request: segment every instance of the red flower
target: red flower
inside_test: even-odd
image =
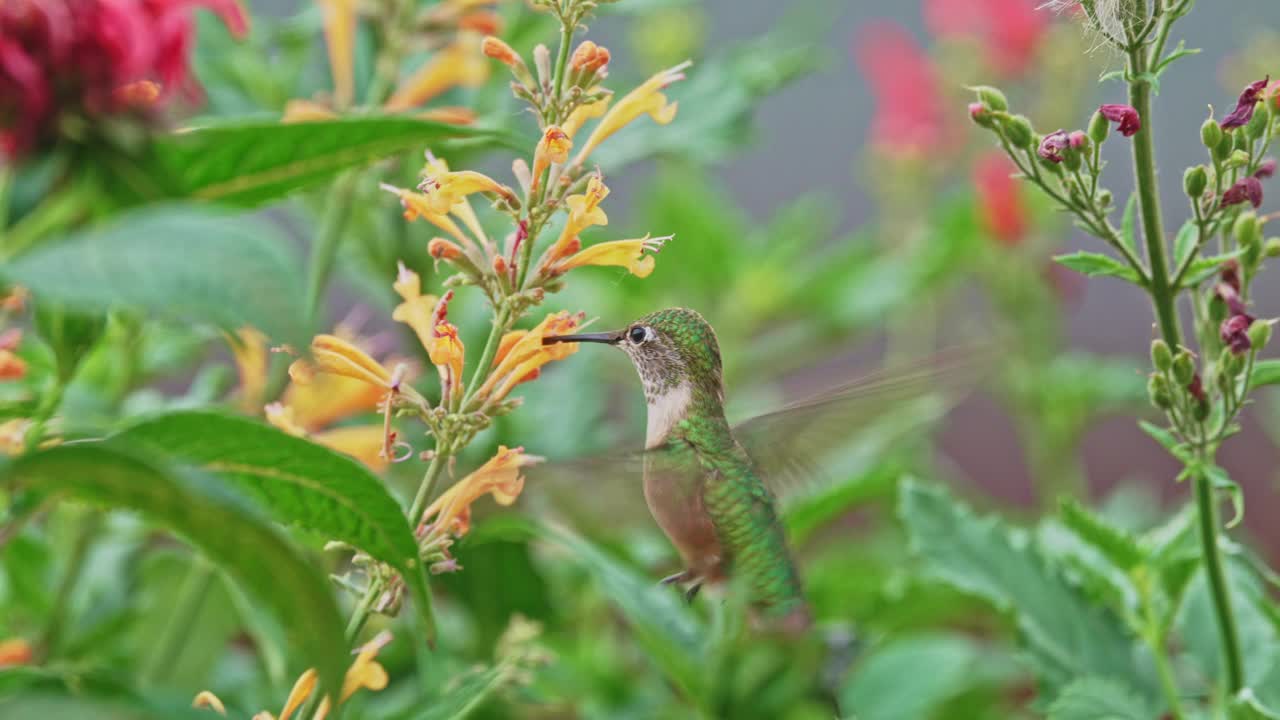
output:
[[[1259,207],[1263,199],[1263,194],[1261,182],[1257,177],[1250,176],[1239,180],[1224,192],[1221,200],[1223,207],[1242,203],[1248,200],[1254,208]]]
[[[1025,71],[1049,24],[1050,14],[1037,10],[1040,0],[925,0],[923,9],[925,22],[930,33],[940,38],[967,38],[975,40],[987,53],[986,63],[1001,73],[1012,75]]]
[[[1273,158],[1268,158],[1259,165],[1257,170],[1253,173],[1253,177],[1260,179],[1267,179],[1273,176],[1277,167],[1277,161]]]
[[[139,101],[158,103],[187,87],[193,30],[191,8],[204,5],[217,13],[236,36],[246,33],[246,18],[236,0],[3,0],[0,4],[0,153],[13,159],[50,140],[60,125],[58,118],[66,113],[100,116],[139,111]]]
[[[1042,140],[1037,151],[1039,156],[1054,163],[1061,163],[1063,160],[1061,153],[1070,146],[1070,139],[1068,133],[1061,129],[1045,136]]]
[[[1137,133],[1141,128],[1141,121],[1136,109],[1128,105],[1120,104],[1104,104],[1099,107],[1099,111],[1107,120],[1118,123],[1117,129],[1124,137],[1129,137]]]
[[[1269,75],[1262,80],[1257,81],[1245,87],[1239,97],[1235,109],[1221,122],[1221,129],[1228,130],[1246,125],[1252,118],[1256,104],[1261,98],[1261,94],[1269,82]]]
[[[937,77],[929,59],[904,29],[894,23],[880,22],[864,26],[854,46],[855,56],[875,98],[875,110],[870,133],[870,142],[878,148],[894,154],[930,153],[943,146],[944,124]]]
[[[1220,326],[1220,336],[1224,344],[1229,347],[1233,354],[1240,355],[1252,347],[1248,334],[1248,330],[1253,321],[1249,315],[1239,314],[1228,317]]]
[[[1021,201],[1017,180],[1012,176],[1017,169],[1004,154],[992,152],[978,159],[972,170],[972,181],[976,189],[980,216],[984,226],[994,239],[1007,246],[1017,246],[1025,235],[1027,223],[1026,211]]]

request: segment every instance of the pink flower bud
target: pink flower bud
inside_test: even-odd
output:
[[[1224,344],[1229,347],[1232,353],[1238,355],[1242,354],[1251,347],[1251,342],[1247,332],[1254,319],[1246,315],[1232,315],[1223,322],[1220,327],[1220,336]]]
[[[1070,146],[1070,141],[1066,130],[1059,130],[1045,136],[1042,140],[1037,151],[1039,156],[1054,163],[1061,163],[1063,160],[1061,153]]]
[[[1104,104],[1099,107],[1099,112],[1108,120],[1118,123],[1117,129],[1124,137],[1129,137],[1137,133],[1141,128],[1141,120],[1135,108],[1131,106],[1122,104]]]
[[[1262,162],[1252,176],[1259,179],[1267,179],[1272,177],[1276,171],[1277,161],[1273,158],[1268,158]]]
[[[1239,180],[1227,190],[1223,194],[1221,201],[1223,207],[1242,203],[1248,201],[1255,209],[1261,205],[1263,197],[1263,192],[1260,180],[1256,177],[1251,176]]]
[[[1088,143],[1088,136],[1082,131],[1079,130],[1071,132],[1068,136],[1070,148],[1079,149],[1086,147]]]
[[[1256,104],[1260,98],[1261,93],[1269,82],[1269,75],[1262,80],[1257,81],[1245,87],[1239,97],[1235,109],[1221,122],[1221,129],[1228,130],[1246,125],[1252,119]]]

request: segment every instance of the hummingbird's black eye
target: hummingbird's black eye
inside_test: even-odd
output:
[[[648,338],[648,332],[647,328],[640,326],[636,326],[629,331],[628,336],[631,342],[635,344],[640,344]]]

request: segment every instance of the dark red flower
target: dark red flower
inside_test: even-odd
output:
[[[1141,128],[1141,120],[1135,108],[1131,106],[1122,104],[1104,104],[1099,107],[1099,111],[1107,120],[1118,123],[1117,129],[1124,137],[1129,137],[1137,133]]]
[[[925,22],[930,33],[939,38],[964,38],[976,40],[979,46],[986,50],[986,62],[999,72],[1010,75],[1025,72],[1048,27],[1051,17],[1047,12],[1037,11],[1038,3],[1033,0],[925,0],[923,8]]]
[[[1063,160],[1061,153],[1070,147],[1070,140],[1068,134],[1065,130],[1059,130],[1045,136],[1040,143],[1037,151],[1039,156],[1054,163],[1061,163]]]
[[[1250,176],[1239,180],[1224,192],[1221,200],[1223,207],[1242,203],[1247,201],[1255,208],[1259,207],[1263,199],[1263,192],[1261,182],[1257,177]]]
[[[189,60],[193,31],[191,9],[202,5],[218,13],[234,34],[244,35],[247,19],[236,0],[3,0],[0,4],[0,153],[13,159],[52,139],[61,124],[59,118],[66,113],[94,117],[154,110],[156,104],[189,87]]]
[[[1027,224],[1027,214],[1019,193],[1018,181],[1013,176],[1017,167],[1002,153],[993,152],[983,156],[976,161],[972,171],[972,179],[977,193],[978,207],[983,224],[992,237],[1002,244],[1010,246],[1019,244],[1025,235]]]
[[[944,146],[944,114],[935,70],[928,57],[904,29],[894,23],[878,22],[863,27],[854,46],[855,56],[875,99],[875,109],[870,132],[870,143],[877,148],[895,154],[922,154],[934,152]]]
[[[1253,321],[1250,316],[1242,314],[1229,316],[1220,326],[1220,336],[1223,342],[1234,354],[1239,355],[1245,352],[1252,346],[1248,334],[1248,330]]]
[[[1209,400],[1203,388],[1202,381],[1199,373],[1196,373],[1187,387],[1189,393],[1198,403],[1205,404]]]
[[[1268,158],[1259,165],[1257,170],[1253,173],[1253,177],[1260,179],[1267,179],[1273,176],[1277,167],[1277,161],[1273,158]]]
[[[1239,274],[1239,263],[1235,259],[1231,259],[1224,262],[1221,267],[1220,276],[1221,281],[1232,289],[1236,293],[1234,302],[1239,303],[1238,294],[1241,288],[1241,284]],[[1231,300],[1219,292],[1219,295],[1230,305]]]
[[[1261,98],[1261,94],[1269,82],[1269,75],[1262,80],[1257,81],[1245,87],[1238,99],[1235,109],[1225,117],[1221,124],[1221,129],[1228,130],[1243,126],[1249,123],[1253,116],[1256,104]]]

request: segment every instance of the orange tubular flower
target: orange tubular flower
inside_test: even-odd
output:
[[[455,294],[450,290],[438,301],[432,313],[432,321],[431,336],[426,346],[429,357],[440,373],[442,387],[446,395],[450,394],[461,382],[463,371],[465,348],[458,335],[457,327],[447,321],[447,306]]]
[[[423,67],[396,89],[384,106],[385,111],[394,112],[404,111],[418,106],[455,86],[474,87],[482,85],[488,79],[489,67],[480,49],[480,38],[473,33],[462,33],[455,42],[431,57]]]
[[[489,36],[482,43],[482,51],[485,55],[506,65],[520,82],[527,86],[534,85],[533,78],[524,61],[514,49],[500,38]]]
[[[289,373],[294,382],[307,383],[317,374],[331,374],[351,378],[387,390],[393,389],[393,373],[362,350],[343,338],[334,335],[322,334],[316,336],[311,344],[312,361],[298,360],[291,365]]]
[[[428,198],[424,194],[382,183],[379,187],[398,196],[404,211],[403,217],[411,222],[421,217],[465,244],[471,242],[458,226],[447,214],[435,211]]]
[[[607,138],[643,114],[648,114],[657,124],[666,125],[674,119],[678,103],[668,103],[666,97],[660,91],[673,83],[685,77],[683,71],[691,66],[692,62],[686,62],[656,74],[613,105],[596,126],[574,161],[575,166],[581,166],[592,151]]]
[[[417,273],[408,269],[400,262],[398,275],[393,287],[404,301],[393,310],[392,320],[409,325],[414,331],[424,348],[429,347],[432,341],[434,328],[433,313],[437,300],[435,296],[421,294],[421,280]]]
[[[610,60],[610,53],[608,49],[598,45],[588,40],[582,42],[575,50],[570,61],[570,66],[573,71],[580,72],[594,73],[607,66]]]
[[[572,138],[588,120],[600,117],[605,113],[609,106],[611,98],[607,97],[597,101],[581,105],[572,111],[561,127],[568,137]]]
[[[551,267],[551,271],[558,274],[586,265],[623,267],[637,277],[644,278],[651,274],[655,264],[654,256],[645,253],[657,253],[672,236],[651,238],[647,235],[642,238],[601,243],[582,250]]]
[[[585,193],[578,195],[571,195],[564,200],[569,212],[569,218],[559,238],[547,251],[547,259],[566,255],[566,247],[577,240],[577,235],[585,229],[594,225],[608,225],[608,216],[598,205],[609,195],[609,190],[597,172],[589,178]]]
[[[318,0],[323,12],[323,23],[334,88],[333,102],[336,108],[346,108],[352,103],[354,89],[353,69],[354,65],[354,47],[358,9],[356,0]]]
[[[577,343],[561,343],[543,346],[543,338],[547,336],[569,334],[579,329],[585,317],[583,313],[570,313],[563,311],[547,315],[536,327],[528,331],[514,331],[506,334],[501,340],[491,372],[476,395],[489,403],[504,400],[517,385],[535,378],[544,364],[565,358],[577,351]]]
[[[532,189],[536,190],[540,183],[542,175],[551,163],[561,164],[567,161],[569,153],[572,149],[572,140],[560,127],[552,125],[547,127],[537,145],[535,151],[532,172]]]
[[[455,206],[469,195],[481,192],[496,194],[512,202],[517,200],[512,190],[480,172],[467,170],[445,172],[437,174],[428,174],[418,186],[426,198],[428,207],[435,213],[442,214],[455,210]]]
[[[467,533],[470,526],[471,505],[486,494],[491,494],[499,505],[509,506],[516,500],[523,488],[524,479],[520,472],[521,468],[541,462],[542,458],[525,454],[523,448],[510,449],[500,445],[497,454],[482,466],[444,492],[424,512],[422,521],[425,525],[428,518],[432,518],[433,532],[449,532],[458,537]]]

